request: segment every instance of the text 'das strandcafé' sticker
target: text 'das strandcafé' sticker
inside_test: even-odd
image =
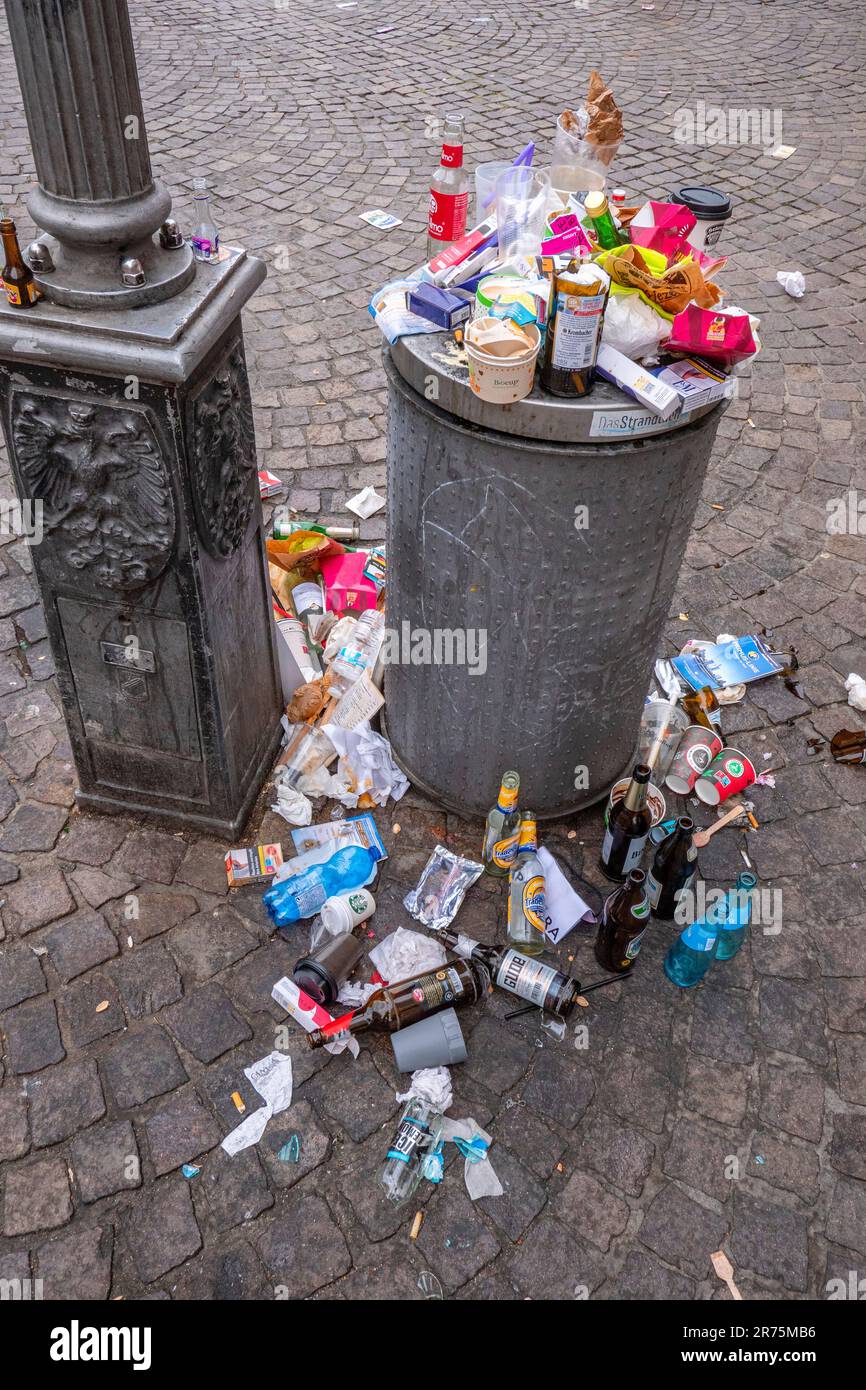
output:
[[[679,419],[682,412],[679,410],[662,422],[654,412],[644,409],[621,409],[617,410],[596,410],[593,414],[589,437],[621,437],[662,432],[668,429],[674,420]]]

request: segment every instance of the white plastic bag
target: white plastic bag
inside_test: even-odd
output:
[[[602,331],[602,343],[635,361],[639,361],[645,357],[657,355],[660,343],[670,335],[670,324],[652,309],[636,294],[619,295],[611,294],[608,300]]]

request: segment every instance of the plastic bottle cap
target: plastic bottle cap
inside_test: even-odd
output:
[[[467,1058],[467,1051],[457,1015],[453,1009],[449,1009],[426,1018],[391,1035],[392,1047],[396,1065],[401,1072],[410,1072],[424,1068],[462,1063]]]

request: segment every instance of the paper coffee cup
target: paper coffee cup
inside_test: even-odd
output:
[[[334,935],[351,931],[360,923],[368,919],[375,912],[376,904],[372,894],[365,888],[358,888],[346,894],[329,898],[323,905],[320,912],[322,922],[329,934]]]
[[[464,339],[469,370],[469,384],[472,391],[482,399],[491,403],[512,404],[526,397],[533,389],[536,363],[540,345],[540,332],[535,324],[527,325],[522,331],[528,338],[529,346],[508,356],[493,355],[472,343],[472,329],[491,323],[503,322],[482,317],[469,325]]]
[[[691,792],[698,778],[708,769],[716,755],[722,751],[723,743],[722,738],[702,725],[690,725],[685,731],[665,780],[666,787],[677,794],[686,795]]]
[[[710,765],[695,782],[694,791],[701,801],[709,805],[716,806],[725,801],[731,796],[744,790],[756,781],[756,771],[750,760],[738,750],[727,747],[718,754]]]

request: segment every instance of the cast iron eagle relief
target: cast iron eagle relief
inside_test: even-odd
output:
[[[199,532],[208,551],[217,558],[226,558],[236,551],[246,534],[253,508],[255,494],[256,456],[252,410],[242,347],[238,341],[215,374],[193,402],[193,483]]]
[[[129,590],[149,583],[162,572],[171,554],[175,531],[175,510],[166,467],[153,430],[143,412],[72,398],[38,395],[19,390],[12,399],[11,436],[24,496],[42,501],[44,533],[50,537],[58,560],[111,589]]]

